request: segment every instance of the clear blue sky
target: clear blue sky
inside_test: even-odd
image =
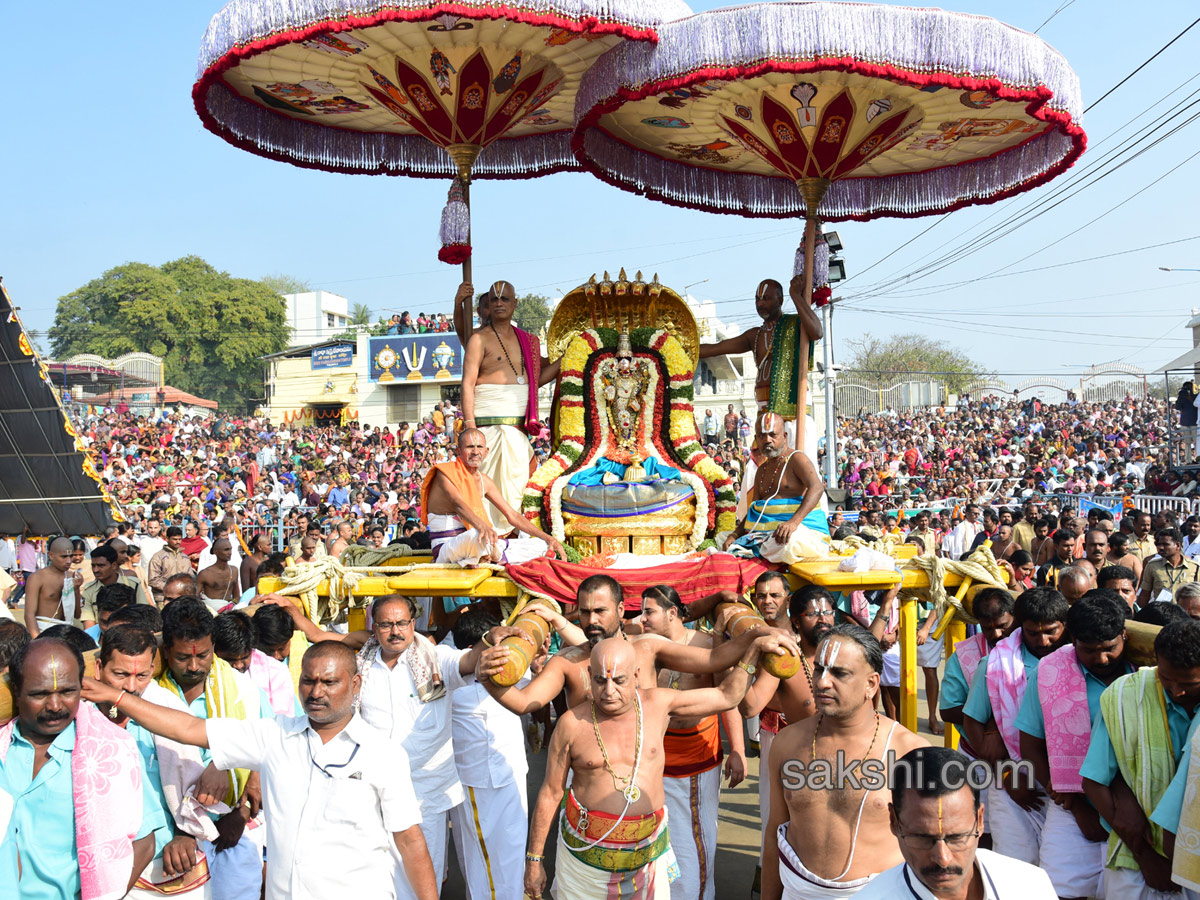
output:
[[[67,2],[57,5],[52,29],[38,4],[8,5],[4,23],[12,36],[2,62],[9,96],[1,156],[8,200],[0,229],[5,283],[30,330],[51,325],[57,298],[123,261],[162,262],[192,253],[239,277],[286,273],[379,310],[448,311],[460,272],[437,261],[437,224],[447,185],[427,180],[336,175],[290,167],[239,150],[203,130],[189,99],[199,41],[217,2],[143,3]],[[851,278],[840,292],[848,298],[895,277],[915,272],[919,279],[846,304],[837,316],[835,352],[845,360],[848,340],[867,331],[878,336],[917,330],[945,338],[995,372],[1061,373],[1116,358],[1151,369],[1191,346],[1183,325],[1200,301],[1200,272],[1160,272],[1158,266],[1200,269],[1200,239],[1110,258],[1121,251],[1200,235],[1200,158],[1184,163],[1200,146],[1200,123],[1191,123],[1079,195],[939,272],[920,269],[976,233],[1064,184],[1064,178],[1003,204],[958,211],[922,235],[937,218],[838,225]],[[522,292],[558,293],[605,269],[642,269],[677,288],[707,279],[691,293],[715,301],[723,319],[753,322],[752,291],[763,276],[788,280],[801,222],[745,219],[676,209],[618,191],[584,174],[562,174],[533,181],[479,183],[473,192],[476,283],[507,277]],[[1040,33],[1063,53],[1081,77],[1085,105],[1094,102],[1200,14],[1194,0],[1159,0],[1137,7],[1106,0],[961,0],[958,11],[990,15],[1031,31],[1067,3]],[[1199,25],[1084,118],[1091,149],[1075,167],[1089,166],[1160,113],[1181,113],[1168,128],[1200,112]],[[1025,274],[1013,273],[1092,257],[1102,259]],[[1173,95],[1127,129],[1123,127],[1173,90]]]

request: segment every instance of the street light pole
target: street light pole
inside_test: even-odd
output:
[[[832,327],[832,317],[833,304],[832,300],[822,308],[824,336],[823,345],[823,359],[825,378],[825,410],[826,428],[825,480],[827,489],[834,489],[838,487],[837,476],[836,390],[834,381],[832,344],[833,340]]]

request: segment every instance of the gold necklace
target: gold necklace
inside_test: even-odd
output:
[[[517,379],[517,384],[524,385],[526,382],[524,375],[518,371],[513,363],[506,345],[504,341],[500,336],[493,323],[489,322],[489,326],[500,344],[507,362]]]
[[[603,759],[604,765],[613,780],[614,789],[620,793],[630,802],[636,802],[640,796],[640,790],[633,780],[637,770],[637,762],[640,758],[642,735],[642,709],[640,701],[640,695],[635,691],[635,706],[637,713],[637,722],[635,742],[635,763],[628,777],[618,776],[612,766],[599,728],[595,702],[591,700],[591,715],[594,731]]]

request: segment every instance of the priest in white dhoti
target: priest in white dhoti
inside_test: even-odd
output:
[[[480,429],[468,428],[460,434],[455,458],[448,462],[435,464],[427,473],[421,487],[421,517],[429,530],[435,561],[441,563],[457,563],[464,566],[475,565],[482,561],[517,564],[552,552],[565,559],[565,552],[558,541],[529,522],[507,502],[492,479],[482,472],[482,464],[488,453],[488,446]],[[502,513],[508,528],[522,532],[526,537],[519,539],[501,539],[485,513],[484,504],[487,500]]]
[[[528,765],[521,717],[501,706],[480,683],[472,683],[454,692],[452,702],[454,761],[465,796],[463,802],[450,811],[456,853],[470,900],[522,900],[528,814],[526,778]],[[464,650],[476,644],[500,621],[481,608],[466,609],[453,624],[452,634],[443,642]],[[529,680],[528,672],[518,684],[523,687]]]
[[[523,492],[531,474],[534,455],[530,439],[539,429],[537,389],[557,376],[558,363],[551,364],[542,358],[538,337],[517,327],[512,322],[517,302],[514,287],[508,281],[498,281],[492,285],[481,304],[489,320],[468,340],[463,361],[462,400],[465,428],[480,428],[490,449],[482,466],[483,473],[491,478],[510,508],[520,509]],[[511,531],[511,525],[500,509],[489,501],[486,505],[487,514],[495,530],[502,535]]]
[[[881,873],[856,895],[857,900],[936,900],[966,900],[971,897],[986,900],[1055,900],[1056,894],[1047,874],[1036,866],[977,847],[985,815],[978,790],[968,778],[972,761],[952,749],[928,746],[912,750],[896,762],[892,783],[892,801],[889,805],[890,823],[905,862]]]

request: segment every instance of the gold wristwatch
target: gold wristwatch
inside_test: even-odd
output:
[[[749,675],[753,676],[757,670],[757,666],[752,664],[747,663],[744,661],[739,661],[737,664],[738,667],[744,669]]]

